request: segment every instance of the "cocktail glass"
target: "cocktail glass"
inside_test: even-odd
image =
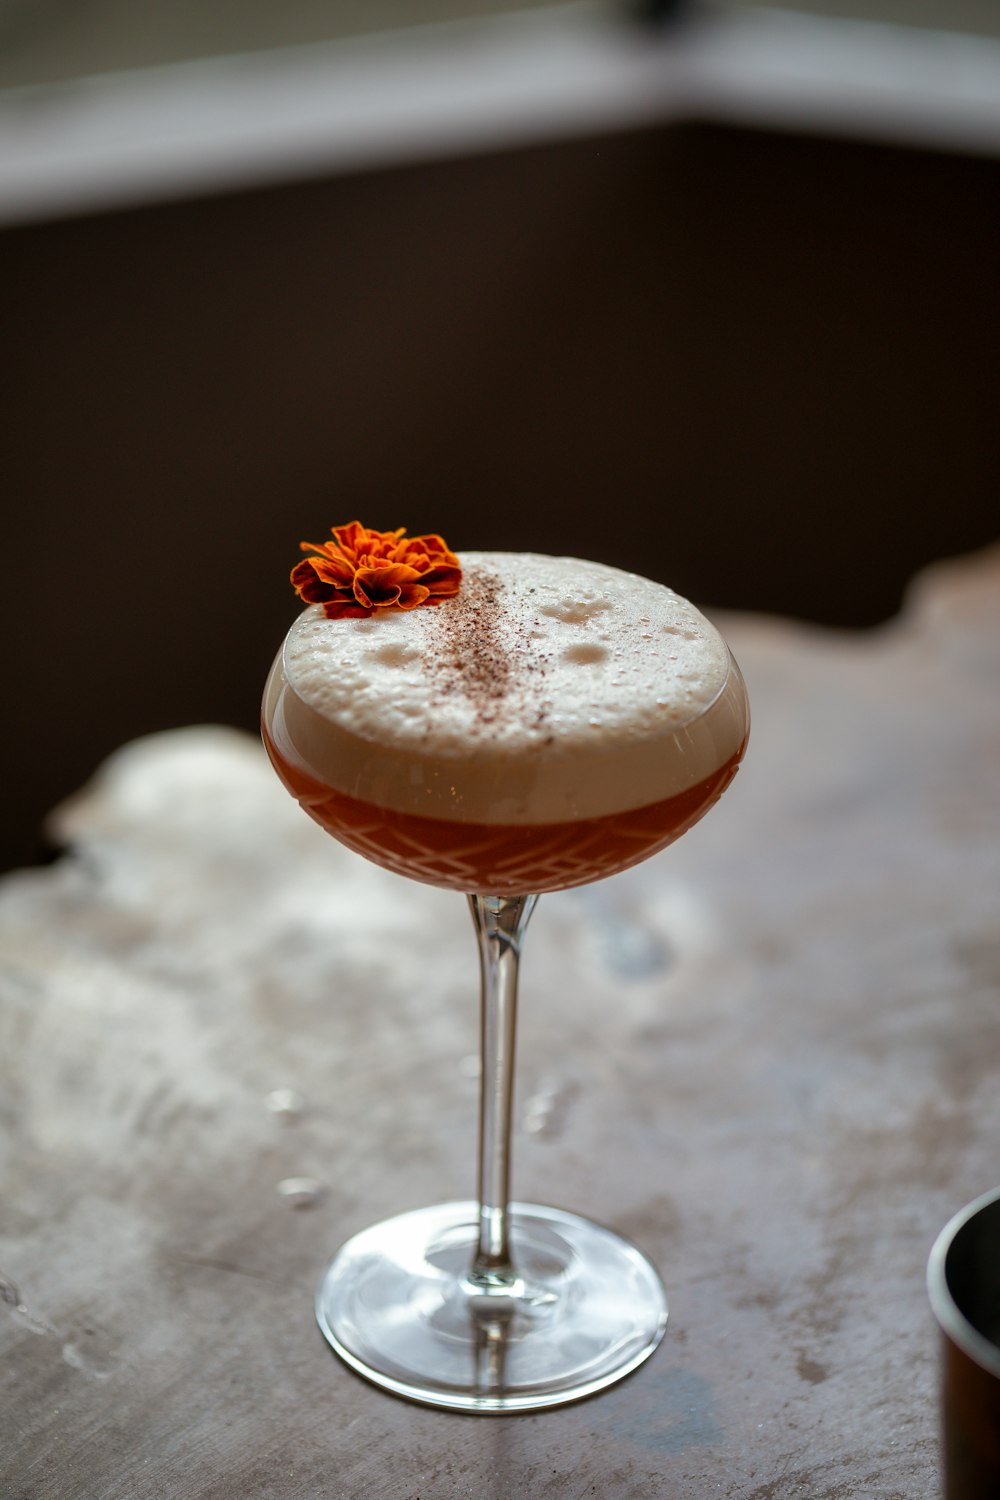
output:
[[[524,934],[539,895],[610,876],[656,853],[684,833],[717,801],[734,775],[745,748],[750,719],[744,682],[731,655],[725,684],[709,704],[662,743],[664,767],[689,755],[695,729],[712,739],[713,720],[723,727],[716,737],[725,750],[708,774],[682,791],[630,811],[560,823],[509,826],[449,821],[386,809],[343,794],[301,761],[287,727],[290,708],[299,727],[312,713],[295,695],[279,651],[265,689],[262,717],[264,743],[279,777],[314,819],[346,846],[394,872],[467,894],[478,943],[481,981],[481,1056],[477,1200],[450,1202],[398,1215],[356,1234],[334,1255],[315,1298],[318,1323],[331,1346],[352,1369],[389,1391],[431,1406],[484,1414],[502,1414],[554,1406],[598,1392],[631,1372],[653,1352],[667,1327],[667,1303],[659,1276],[639,1250],[612,1230],[559,1208],[509,1201],[518,968]]]

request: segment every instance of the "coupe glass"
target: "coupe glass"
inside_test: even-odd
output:
[[[650,1356],[666,1330],[667,1304],[660,1278],[641,1252],[615,1232],[560,1208],[509,1201],[518,968],[523,937],[540,892],[562,889],[617,873],[667,846],[702,816],[730,782],[745,748],[749,719],[744,683],[732,657],[724,688],[702,713],[725,720],[727,752],[709,776],[680,794],[634,811],[569,823],[504,828],[392,813],[343,795],[297,761],[287,727],[290,687],[279,651],[265,690],[262,718],[264,742],[279,776],[308,812],[341,842],[392,871],[466,894],[476,932],[481,976],[481,1059],[477,1201],[457,1201],[403,1213],[356,1234],[336,1253],[318,1288],[315,1313],[330,1345],[352,1369],[391,1392],[433,1406],[487,1415],[552,1407],[592,1394],[624,1377]],[[689,754],[691,721],[662,745],[665,760]]]

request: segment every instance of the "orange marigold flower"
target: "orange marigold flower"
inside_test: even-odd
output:
[[[437,604],[459,592],[462,565],[441,537],[436,533],[407,539],[404,527],[387,533],[370,529],[356,521],[332,529],[334,540],[318,544],[301,542],[301,551],[313,554],[300,561],[291,572],[291,583],[305,602],[321,604],[327,618],[368,617],[380,609],[408,610],[423,604]]]

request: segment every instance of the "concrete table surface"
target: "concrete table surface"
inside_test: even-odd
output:
[[[635,871],[587,889],[543,898],[529,931],[522,974],[515,1196],[582,1211],[636,1239],[663,1272],[671,1306],[666,1341],[638,1373],[601,1396],[543,1414],[487,1419],[419,1408],[369,1387],[330,1353],[313,1322],[312,1292],[329,1255],[348,1235],[391,1212],[474,1193],[478,964],[464,901],[386,874],[327,840],[282,791],[254,740],[225,729],[195,728],[128,744],[52,822],[68,851],[53,867],[14,873],[0,885],[0,1411],[0,1493],[8,1500],[348,1500],[679,1498],[686,1500],[923,1500],[937,1492],[937,1339],[924,1294],[925,1257],[938,1228],[962,1204],[1000,1180],[1000,551],[942,565],[916,581],[903,616],[875,633],[848,636],[746,615],[722,621],[750,684],[755,722],[747,762],[720,806],[679,844]]]

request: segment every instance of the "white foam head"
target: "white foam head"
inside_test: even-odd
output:
[[[385,807],[458,820],[497,823],[557,822],[621,811],[661,800],[705,778],[741,747],[746,733],[745,700],[724,641],[714,627],[687,601],[659,584],[598,563],[530,554],[465,553],[461,593],[439,605],[354,619],[327,620],[318,605],[306,609],[292,625],[269,685],[268,706],[278,744],[335,789]]]

